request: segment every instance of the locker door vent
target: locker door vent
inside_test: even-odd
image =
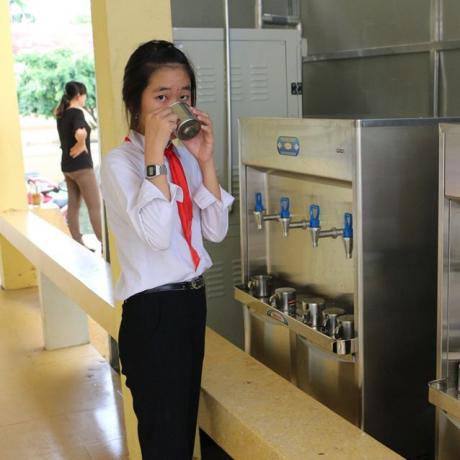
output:
[[[208,299],[216,298],[217,297],[222,297],[225,293],[224,279],[223,266],[223,262],[214,262],[214,265],[208,271],[205,275],[206,285],[206,294]]]
[[[239,170],[238,166],[234,166],[232,169],[232,186],[233,195],[234,197],[237,202],[240,198],[239,179]]]
[[[268,68],[266,65],[250,65],[250,99],[253,101],[265,101],[270,99],[269,91],[268,89],[269,85],[269,81]]]
[[[233,285],[240,284],[241,284],[242,280],[241,257],[236,259],[232,259],[232,267],[233,281]]]
[[[216,92],[217,85],[216,82],[216,71],[214,67],[208,66],[196,66],[197,90],[197,99],[202,103],[217,103]]]
[[[243,87],[244,78],[241,66],[236,66],[236,65],[232,67],[232,73],[231,80],[232,78],[231,87],[231,95],[232,101],[244,101],[244,85]]]

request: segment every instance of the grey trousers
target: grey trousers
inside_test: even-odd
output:
[[[70,172],[64,172],[64,176],[66,181],[68,192],[68,199],[67,222],[72,238],[83,245],[82,236],[80,231],[79,214],[82,197],[87,207],[91,224],[98,241],[102,241],[102,232],[101,203],[100,194],[93,168],[88,168]]]

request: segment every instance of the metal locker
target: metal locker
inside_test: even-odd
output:
[[[206,245],[215,265],[205,275],[206,281],[208,305],[208,325],[238,346],[243,347],[243,317],[241,308],[233,299],[233,286],[241,281],[238,164],[238,118],[256,116],[281,117],[302,117],[302,99],[297,83],[301,81],[301,36],[297,30],[231,29],[230,35],[232,114],[232,171],[233,193],[236,199],[231,215],[228,235],[224,242],[217,245],[210,243]],[[197,80],[197,106],[210,114],[214,126],[216,166],[220,181],[225,188],[227,175],[226,109],[225,100],[226,91],[224,45],[224,29],[206,28],[177,28],[173,30],[174,43],[187,54],[195,69]],[[292,95],[291,88],[292,84],[296,89]]]

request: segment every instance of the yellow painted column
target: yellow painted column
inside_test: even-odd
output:
[[[14,61],[12,49],[11,33],[8,0],[0,0],[0,60],[2,67],[0,74],[0,87],[2,91],[2,99],[0,105],[0,169],[1,173],[0,188],[0,212],[10,209],[26,209],[27,205],[25,181],[18,108],[14,70]],[[21,254],[0,235],[0,276],[2,286],[6,289],[16,289],[36,285],[36,276],[34,268],[26,258]]]
[[[97,99],[101,153],[103,157],[114,147],[120,144],[128,130],[123,107],[121,92],[124,67],[130,55],[139,44],[152,39],[172,40],[172,33],[170,0],[138,0],[134,3],[123,0],[92,0],[92,21],[95,56]],[[130,393],[122,379],[125,424],[129,454],[131,460],[141,460],[141,455],[137,435],[137,421],[132,408],[132,402]],[[113,280],[117,279],[120,271],[114,239],[109,229],[109,245]],[[117,313],[114,318],[119,326],[121,315],[121,306],[117,304]]]

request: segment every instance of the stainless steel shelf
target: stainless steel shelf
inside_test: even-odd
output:
[[[355,361],[354,355],[357,351],[357,338],[347,340],[335,339],[317,330],[310,327],[292,316],[288,315],[255,297],[251,295],[243,285],[239,285],[234,287],[234,298],[238,301],[245,305],[254,312],[276,321],[285,326],[317,347],[323,350],[336,355],[342,360],[347,361]]]
[[[429,382],[429,402],[438,408],[441,409],[451,416],[460,421],[460,399],[458,399],[456,389],[447,389],[446,380],[442,379],[440,380],[436,380]]]

